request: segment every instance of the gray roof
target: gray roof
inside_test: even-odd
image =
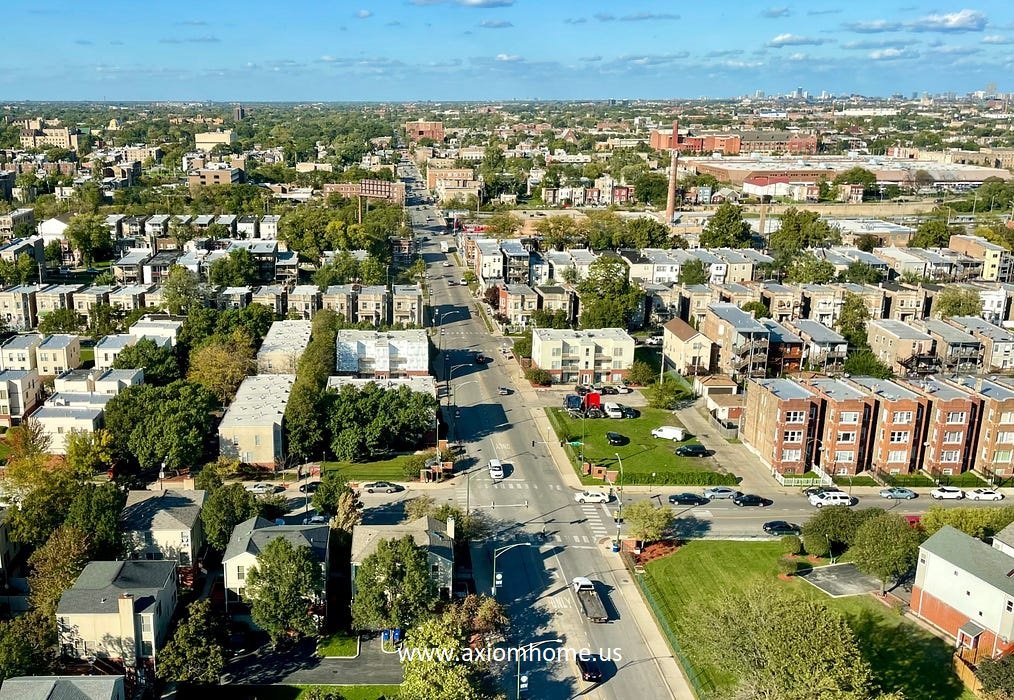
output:
[[[733,304],[727,303],[712,303],[708,308],[717,316],[731,325],[737,332],[756,333],[767,333],[768,329],[751,315]]]
[[[975,316],[954,316],[949,320],[967,331],[974,333],[978,333],[996,342],[1014,342],[1014,335],[1005,329],[990,323],[979,317]]]
[[[993,538],[994,542],[999,542],[1008,546],[1014,548],[1014,522],[1013,522],[995,534]]]
[[[197,522],[207,493],[202,490],[133,490],[128,492],[126,502],[121,517],[124,530],[128,532],[192,529]]]
[[[276,525],[264,518],[256,516],[237,525],[234,529],[223,556],[224,562],[246,552],[257,556],[270,541],[280,537],[285,539],[295,547],[308,546],[316,560],[322,562],[326,559],[330,527],[326,524],[310,525]]]
[[[981,342],[974,336],[940,319],[928,318],[920,322],[922,326],[927,332],[940,337],[944,342],[956,344],[981,344]]]
[[[2,344],[4,350],[26,350],[31,349],[41,344],[43,337],[38,334],[25,334],[21,335],[15,335]]]
[[[797,331],[808,336],[811,341],[819,344],[824,343],[829,343],[836,344],[845,343],[846,339],[838,333],[817,321],[809,319],[798,319],[790,322]]]
[[[1001,384],[982,377],[978,377],[965,375],[953,380],[958,385],[975,392],[987,399],[1002,401],[1008,400],[1014,398],[1014,390],[1005,384]]]
[[[767,318],[759,321],[769,332],[771,340],[778,343],[787,344],[802,344],[803,340],[797,335],[773,319]]]
[[[920,548],[939,557],[955,567],[972,575],[1009,596],[1014,596],[1014,579],[1008,576],[1014,568],[1014,558],[997,549],[946,524],[922,544]]]
[[[449,561],[453,561],[453,542],[447,535],[446,523],[426,515],[410,522],[391,525],[359,525],[354,528],[351,551],[351,563],[359,564],[375,551],[380,541],[401,538],[407,536],[411,537],[417,545]]]
[[[63,592],[58,605],[57,614],[116,614],[120,595],[128,593],[134,595],[134,611],[143,611],[153,602],[155,597],[174,577],[176,565],[174,561],[158,561],[132,560],[128,561],[93,561],[88,563],[72,587]]]
[[[814,387],[835,401],[854,400],[861,400],[866,398],[866,394],[857,390],[845,383],[836,379],[828,377],[816,377],[811,379],[806,380],[806,384]]]
[[[763,387],[781,399],[809,399],[815,396],[813,393],[803,386],[789,379],[763,379],[751,380]]]
[[[25,676],[6,679],[0,689],[0,700],[110,700],[123,696],[124,686],[124,676]]]
[[[850,378],[850,380],[853,384],[861,387],[873,394],[888,401],[896,401],[900,399],[917,399],[918,395],[914,392],[891,380],[862,376]]]
[[[873,319],[868,322],[868,326],[871,330],[878,328],[885,332],[892,334],[898,339],[911,340],[932,340],[931,336],[924,332],[902,321],[893,319]]]

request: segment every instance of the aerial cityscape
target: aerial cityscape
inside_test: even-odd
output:
[[[352,3],[133,3],[64,8],[14,1],[5,6],[8,48],[0,94],[0,700],[202,698],[236,700],[1014,700],[1014,504],[1014,313],[1014,31],[1014,6],[851,3],[696,5],[515,0],[418,0]]]

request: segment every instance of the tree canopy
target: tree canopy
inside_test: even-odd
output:
[[[180,379],[181,373],[178,359],[173,348],[169,346],[161,346],[149,338],[141,338],[136,343],[121,350],[114,361],[113,367],[117,369],[144,369],[145,380],[148,384],[163,385]]]
[[[723,203],[718,207],[713,216],[710,217],[700,236],[700,246],[707,248],[750,248],[752,243],[752,234],[750,226],[743,218],[743,208],[729,203]]]
[[[934,315],[944,318],[959,316],[979,316],[982,312],[983,306],[978,289],[969,287],[945,286],[934,299],[933,306]]]
[[[360,630],[404,629],[411,627],[435,607],[438,599],[437,592],[429,574],[429,567],[425,550],[416,545],[411,537],[379,541],[375,552],[367,557],[357,568],[355,578],[355,595],[352,602],[352,616],[354,628]]]
[[[270,541],[261,551],[257,558],[257,564],[248,571],[244,597],[250,602],[252,620],[268,633],[273,642],[277,642],[293,633],[306,636],[318,633],[321,617],[316,609],[322,602],[324,582],[321,564],[315,560],[312,552],[308,546],[295,547],[285,538],[279,537]]]
[[[828,224],[817,212],[790,207],[781,215],[779,228],[770,235],[769,248],[776,259],[789,260],[801,251],[811,248],[820,248],[841,244],[840,232]]]
[[[581,296],[581,309],[580,323],[583,328],[629,327],[636,311],[643,298],[643,292],[630,284],[625,264],[618,259],[602,256],[589,265],[588,275],[578,284],[578,290]]]
[[[230,483],[215,490],[207,495],[205,503],[201,511],[201,517],[207,542],[212,548],[223,552],[230,539],[235,526],[257,514],[256,498],[239,483]]]
[[[225,639],[225,627],[222,620],[214,613],[209,599],[199,599],[188,605],[186,618],[180,622],[173,634],[159,654],[157,671],[160,678],[200,685],[218,685],[225,665],[224,643]]]
[[[701,260],[695,258],[680,265],[679,283],[682,285],[688,285],[708,284],[711,275],[709,267]]]
[[[852,559],[860,570],[879,579],[882,583],[882,591],[890,583],[901,579],[914,569],[917,562],[919,547],[923,540],[922,531],[911,526],[904,516],[889,513],[882,513],[869,518],[857,528],[850,550]]]

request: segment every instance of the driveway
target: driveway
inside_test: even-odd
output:
[[[271,650],[267,645],[249,654],[233,659],[227,664],[225,672],[231,684],[252,685],[285,684],[400,684],[403,679],[402,669],[397,655],[382,652],[379,637],[362,641],[359,657],[348,659],[322,658],[315,656],[315,640],[304,640],[299,644],[280,650]]]
[[[880,590],[880,582],[875,578],[861,573],[854,564],[847,563],[813,568],[798,575],[831,597],[842,597],[858,595]]]

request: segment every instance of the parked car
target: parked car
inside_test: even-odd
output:
[[[369,493],[379,492],[394,493],[403,490],[404,487],[396,484],[384,481],[377,481],[362,484],[362,489]]]
[[[978,488],[969,491],[965,494],[968,499],[976,501],[984,500],[989,501],[996,501],[1003,500],[1004,495],[995,489],[983,488]]]
[[[618,404],[608,402],[603,404],[602,405],[602,410],[608,418],[615,419],[620,419],[624,418],[623,412]]]
[[[955,500],[964,498],[965,494],[963,490],[959,488],[946,486],[939,486],[931,491],[930,494],[934,499],[938,500],[951,499]]]
[[[700,444],[695,443],[678,446],[674,451],[676,455],[688,457],[704,457],[709,456],[712,452]]]
[[[842,492],[839,488],[831,486],[821,486],[817,487],[811,487],[804,490],[803,493],[808,498],[813,495],[817,495],[825,493],[836,492]]]
[[[320,485],[320,481],[310,482],[299,486],[299,492],[306,494],[311,494],[316,492]]]
[[[773,501],[755,494],[741,494],[732,498],[732,502],[737,506],[742,507],[766,507],[772,505]]]
[[[467,286],[467,282],[465,278],[461,278],[459,281],[459,285],[463,286]]]
[[[594,419],[602,418],[604,415],[602,409],[595,407],[593,407],[588,409],[586,413],[586,417]]]
[[[582,397],[591,391],[591,387],[585,385],[579,384],[575,386],[575,393]]]
[[[475,364],[482,364],[486,362],[486,357],[481,353],[474,353],[474,360]]]
[[[579,503],[607,503],[611,500],[611,496],[607,493],[595,491],[584,491],[575,495],[575,500]]]
[[[687,435],[686,431],[684,428],[676,426],[661,426],[651,430],[651,435],[656,438],[665,439],[681,442],[686,439]]]
[[[624,418],[632,419],[640,417],[640,412],[638,409],[621,404],[617,404],[620,408],[620,410]]]
[[[610,385],[604,385],[598,390],[604,395],[615,395],[619,393],[618,389]]]
[[[599,682],[603,676],[601,668],[597,656],[590,654],[586,655],[582,653],[576,655],[576,663],[583,680],[593,682]]]
[[[608,444],[615,446],[619,446],[625,444],[630,441],[624,436],[618,433],[614,432],[607,432],[605,435],[607,439]]]
[[[247,486],[246,491],[259,495],[273,494],[283,489],[279,486],[262,482]]]
[[[505,396],[510,395],[511,391],[510,389],[506,387],[500,386],[497,390],[497,394],[501,396]]]
[[[741,492],[731,487],[725,486],[715,486],[704,489],[703,496],[711,500],[720,499],[730,499],[738,495],[741,495]]]
[[[306,517],[302,520],[302,524],[306,525],[311,524],[322,524],[327,522],[326,516],[318,514]]]
[[[881,489],[879,493],[880,497],[887,499],[903,499],[908,500],[916,498],[918,494],[910,489],[902,487],[889,487],[887,488]]]
[[[628,386],[624,385],[620,385],[615,388],[619,394],[627,394],[632,393],[633,390]]]
[[[672,505],[689,505],[693,506],[704,505],[708,503],[709,499],[701,495],[690,493],[680,493],[676,494],[673,494],[668,497],[668,502]]]
[[[443,267],[451,267],[452,265],[453,264],[448,261],[444,261],[442,264]]]
[[[818,508],[826,506],[849,506],[853,505],[853,498],[844,492],[836,491],[810,495],[808,500],[810,504]]]
[[[781,536],[788,535],[799,535],[803,529],[799,525],[780,520],[765,522],[762,526],[763,531],[768,534]]]

